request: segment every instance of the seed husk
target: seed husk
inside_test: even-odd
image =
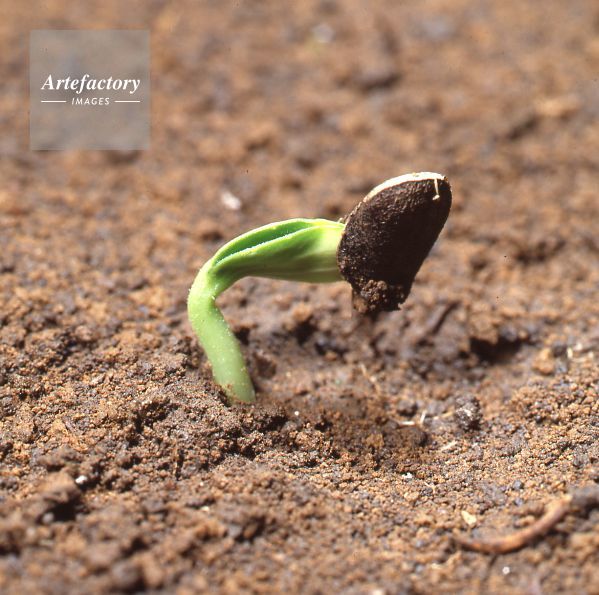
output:
[[[345,220],[346,226],[337,251],[337,261],[341,274],[352,286],[354,295],[353,304],[356,310],[363,313],[397,310],[407,298],[417,273],[440,233],[448,217],[452,199],[451,188],[446,178],[440,174],[429,172],[421,172],[393,178],[374,188],[354,209]]]

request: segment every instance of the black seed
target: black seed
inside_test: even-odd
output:
[[[451,206],[451,190],[447,179],[437,174],[421,173],[395,178],[378,186],[360,202],[348,217],[337,255],[338,264],[342,275],[354,288],[354,307],[362,312],[388,311],[398,309],[408,296],[414,279],[424,260],[430,251],[445,223]]]

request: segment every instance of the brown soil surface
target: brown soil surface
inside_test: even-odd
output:
[[[592,0],[494,0],[237,2],[2,2],[0,76],[0,587],[1,593],[238,592],[276,593],[599,593],[599,509],[591,507],[568,514],[547,533],[516,552],[496,556],[463,550],[453,536],[497,537],[531,525],[548,505],[571,490],[599,482],[598,341],[599,6]],[[455,193],[452,212],[439,242],[421,269],[403,310],[368,319],[352,312],[350,285],[312,286],[248,278],[222,296],[222,309],[242,338],[259,394],[257,406],[228,406],[210,379],[209,368],[186,320],[185,296],[199,266],[227,239],[261,224],[290,217],[341,217],[374,185],[397,174],[422,170],[446,173]],[[152,30],[153,142],[148,152],[29,152],[27,142],[27,31],[38,28],[140,28]],[[226,191],[242,200],[239,211],[226,207]]]

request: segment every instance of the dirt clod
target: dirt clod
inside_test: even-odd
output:
[[[467,395],[459,396],[456,402],[457,406],[458,406],[454,414],[454,418],[458,426],[465,431],[479,429],[482,417],[482,414],[479,400],[473,395]]]

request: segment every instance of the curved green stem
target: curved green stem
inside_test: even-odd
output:
[[[188,314],[193,329],[211,364],[214,378],[230,398],[246,402],[255,401],[255,393],[237,340],[216,304],[217,297],[235,282],[244,276],[257,276],[296,281],[317,282],[332,282],[342,280],[336,261],[337,248],[345,226],[341,223],[320,219],[294,219],[265,226],[242,235],[223,246],[200,270],[190,290],[188,301]]]
[[[191,288],[188,300],[188,309],[189,317],[192,327],[212,366],[213,375],[216,382],[221,385],[229,397],[234,397],[245,402],[252,402],[255,398],[254,389],[245,364],[238,341],[223,316],[216,304],[216,298],[221,291],[218,284],[211,279],[205,265],[197,276]]]

